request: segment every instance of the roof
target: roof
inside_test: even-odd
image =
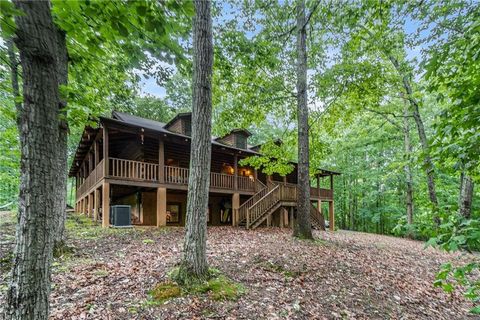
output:
[[[110,122],[131,127],[136,127],[150,130],[156,132],[187,139],[191,139],[191,137],[186,135],[168,130],[169,125],[173,123],[177,119],[184,117],[191,116],[191,112],[177,114],[173,119],[166,123],[161,122],[117,111],[112,111],[112,118],[104,117],[100,117],[100,123]],[[79,168],[78,162],[82,162],[89,150],[100,128],[92,128],[87,126],[85,129],[76,151],[75,157],[70,170],[69,175],[74,176]],[[218,140],[222,138],[211,137],[211,144],[222,148],[254,155],[262,155],[258,152],[261,146],[262,145],[252,146],[247,144],[247,149],[240,148],[222,143]],[[318,173],[320,176],[333,174],[338,176],[340,173],[323,169],[318,169]],[[251,134],[247,129],[233,129],[229,134],[236,132],[243,132],[250,136]],[[281,144],[281,139],[277,139],[273,142],[276,144]]]

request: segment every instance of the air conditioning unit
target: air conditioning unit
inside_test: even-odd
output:
[[[110,225],[114,227],[131,227],[131,206],[129,205],[115,205],[110,207]]]

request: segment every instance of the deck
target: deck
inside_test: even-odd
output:
[[[103,180],[107,180],[112,183],[130,185],[136,185],[146,187],[164,187],[171,189],[186,190],[188,185],[189,173],[189,168],[168,166],[138,161],[114,158],[109,158],[107,167],[102,159],[88,176],[77,188],[76,196],[77,200],[92,192],[92,189],[99,187]],[[232,193],[238,192],[244,194],[251,195],[258,191],[258,185],[253,177],[238,176],[229,174],[210,172],[210,191]],[[310,187],[311,199],[329,200],[333,199],[333,190],[320,188]]]

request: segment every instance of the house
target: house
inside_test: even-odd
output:
[[[109,215],[103,213],[109,212],[111,205],[131,205],[132,223],[136,225],[152,225],[156,226],[181,225],[185,224],[188,180],[191,126],[191,113],[179,113],[166,124],[124,113],[114,111],[111,118],[101,117],[97,128],[86,126],[78,146],[69,174],[76,182],[76,211],[86,214],[96,220],[101,220],[103,227],[109,227]],[[235,129],[223,137],[212,139],[212,159],[211,163],[208,220],[208,225],[229,225],[255,228],[263,224],[283,227],[290,225],[295,214],[297,173],[296,166],[293,172],[283,177],[277,174],[268,176],[260,170],[238,164],[239,160],[250,156],[259,155],[259,146],[253,147],[248,145],[249,130]],[[317,208],[321,208],[322,200],[329,203],[329,210],[330,229],[334,229],[334,216],[333,177],[340,173],[319,169],[316,175],[316,186],[311,187],[311,215],[313,227],[324,228],[324,218]],[[330,189],[319,188],[320,179],[330,178]]]

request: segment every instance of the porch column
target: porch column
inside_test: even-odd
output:
[[[93,217],[94,200],[94,195],[93,193],[89,193],[88,196],[88,217]]]
[[[240,206],[240,194],[238,193],[234,193],[232,197],[232,225],[234,226],[238,226],[239,223],[238,210]]]
[[[165,182],[164,181],[164,167],[165,163],[164,148],[164,144],[163,140],[159,140],[159,181],[161,183]]]
[[[94,169],[97,166],[100,160],[99,157],[100,156],[99,151],[100,151],[99,149],[99,145],[98,140],[95,140],[94,143],[94,155],[95,159],[94,164]]]
[[[283,207],[281,207],[279,214],[279,226],[280,228],[284,228],[285,224],[285,213],[286,209]]]
[[[331,173],[330,178],[330,190],[333,190],[333,176]]]
[[[256,168],[254,168],[254,173],[253,171],[254,175],[254,181],[256,182],[258,178],[258,173]],[[260,190],[257,190],[258,183],[255,183],[255,192],[257,192]]]
[[[283,219],[283,227],[288,227],[290,222],[289,219],[289,213],[287,209],[286,208],[282,208],[285,210],[282,211]]]
[[[234,154],[234,190],[237,190],[238,188],[238,159],[237,154]]]
[[[294,226],[294,208],[292,207],[290,207],[289,221],[289,225],[293,230]]]
[[[102,194],[102,227],[104,228],[108,228],[110,224],[109,222],[110,202],[110,183],[106,182],[103,183]]]
[[[320,179],[318,173],[316,176],[317,190],[317,194],[320,199]]]
[[[98,215],[100,204],[100,193],[98,189],[95,189],[94,192],[94,207],[93,216],[93,220],[96,221],[98,220]]]
[[[109,143],[108,130],[106,126],[104,124],[103,131],[103,155],[104,161],[103,165],[104,169],[104,177],[108,177],[109,175]]]
[[[329,202],[329,229],[330,231],[334,231],[335,229],[335,225],[334,208],[334,202],[333,200]]]
[[[157,227],[167,226],[166,225],[166,215],[167,199],[167,195],[166,188],[162,188],[160,187],[158,188],[157,189],[157,206],[156,210],[157,216]]]
[[[323,218],[322,211],[322,202],[320,198],[318,201],[317,208],[319,212],[322,216]]]

